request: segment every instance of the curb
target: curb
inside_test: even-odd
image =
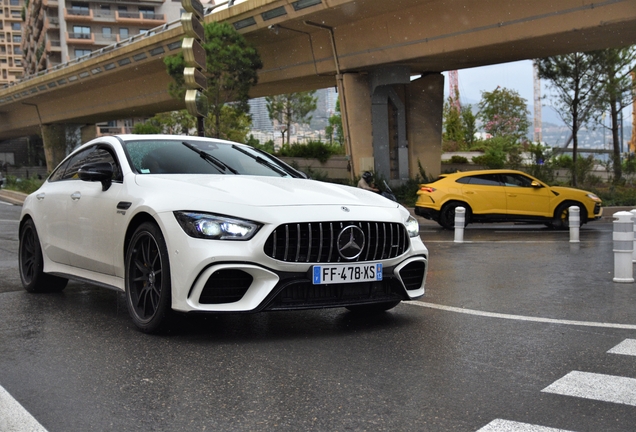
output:
[[[4,189],[0,189],[0,200],[16,205],[22,205],[24,201],[27,196],[27,194],[20,192],[9,190]]]

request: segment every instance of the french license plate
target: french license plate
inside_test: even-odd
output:
[[[313,266],[313,284],[349,283],[372,281],[382,281],[382,263],[372,263],[370,264],[341,264]]]

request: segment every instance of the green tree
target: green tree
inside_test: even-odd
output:
[[[517,141],[524,141],[530,124],[528,118],[530,114],[526,101],[514,90],[498,87],[493,92],[482,92],[482,98],[479,104],[479,111],[477,116],[482,122],[484,130],[489,133],[494,137],[510,137]]]
[[[217,125],[211,113],[208,116],[208,121],[206,123],[206,135],[237,142],[245,143],[247,139],[247,135],[250,129],[251,123],[251,117],[233,104],[227,104],[222,107],[220,120],[220,129],[216,129]]]
[[[270,120],[277,121],[281,127],[281,133],[284,143],[286,135],[286,142],[289,147],[290,141],[290,131],[292,123],[308,124],[311,120],[309,114],[315,110],[317,106],[317,97],[315,97],[315,91],[310,91],[306,92],[300,92],[267,97],[266,100]]]
[[[443,108],[443,140],[451,144],[455,142],[455,147],[459,149],[465,149],[465,130],[460,111],[454,103],[454,99],[450,96],[445,102]]]
[[[252,45],[228,23],[212,22],[204,25],[206,41],[203,45],[206,53],[206,64],[207,88],[204,92],[208,99],[210,116],[208,117],[213,124],[208,130],[215,134],[220,134],[222,129],[223,107],[232,101],[234,109],[247,114],[249,110],[248,101],[250,88],[257,83],[257,71],[262,68],[262,62],[258,53]],[[164,60],[169,74],[174,80],[169,89],[172,96],[183,99],[185,94],[183,71],[185,64],[182,52],[174,56],[168,56]]]
[[[329,124],[325,128],[325,134],[329,139],[329,143],[333,145],[334,139],[341,147],[344,143],[344,133],[339,99],[336,103],[335,112],[328,120]]]
[[[463,124],[464,134],[464,141],[469,149],[472,148],[475,141],[475,133],[477,132],[477,128],[476,117],[472,109],[472,105],[469,104],[461,107],[461,115]]]
[[[133,131],[134,134],[169,134],[173,135],[186,134],[192,129],[196,128],[196,122],[194,117],[189,114],[187,110],[180,110],[157,114],[144,122],[135,124]]]
[[[551,88],[556,94],[553,100],[553,106],[562,119],[568,126],[572,132],[573,152],[572,185],[577,187],[577,172],[575,168],[577,163],[578,141],[578,130],[589,121],[598,97],[599,89],[598,83],[599,71],[598,65],[591,55],[584,53],[573,53],[535,60],[539,77],[548,80]]]
[[[636,60],[636,46],[608,49],[591,53],[591,57],[599,67],[600,71],[599,77],[600,91],[595,108],[595,120],[605,128],[604,122],[600,120],[605,112],[609,110],[611,122],[610,130],[612,134],[613,150],[614,183],[622,181],[621,144],[619,125],[619,116],[621,111],[632,104],[634,96],[631,76]]]

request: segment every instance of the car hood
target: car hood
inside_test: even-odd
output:
[[[188,202],[197,203],[209,199],[217,203],[224,203],[262,207],[323,205],[373,206],[377,207],[396,208],[398,204],[377,194],[357,188],[312,180],[240,175],[204,175],[174,174],[172,175],[136,175],[136,184],[143,188],[151,188],[158,191],[162,195],[170,194],[186,206]]]

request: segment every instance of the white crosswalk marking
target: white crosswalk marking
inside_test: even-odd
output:
[[[574,370],[541,391],[544,392],[577,397],[601,401],[610,402],[636,406],[636,379],[594,373],[575,371]]]
[[[572,371],[542,390],[542,392],[588,399],[593,400],[636,406],[636,379],[602,374],[578,371]],[[500,419],[496,419],[476,432],[564,432],[564,430]],[[611,349],[606,353],[636,356],[636,339],[626,339]]]
[[[0,431],[7,432],[46,432],[46,429],[21,406],[1,385],[0,388]]]
[[[487,425],[477,431],[478,432],[570,432],[565,430],[523,423],[500,419],[496,419]]]
[[[608,353],[626,355],[636,356],[636,339],[626,339],[618,345],[608,351]]]

